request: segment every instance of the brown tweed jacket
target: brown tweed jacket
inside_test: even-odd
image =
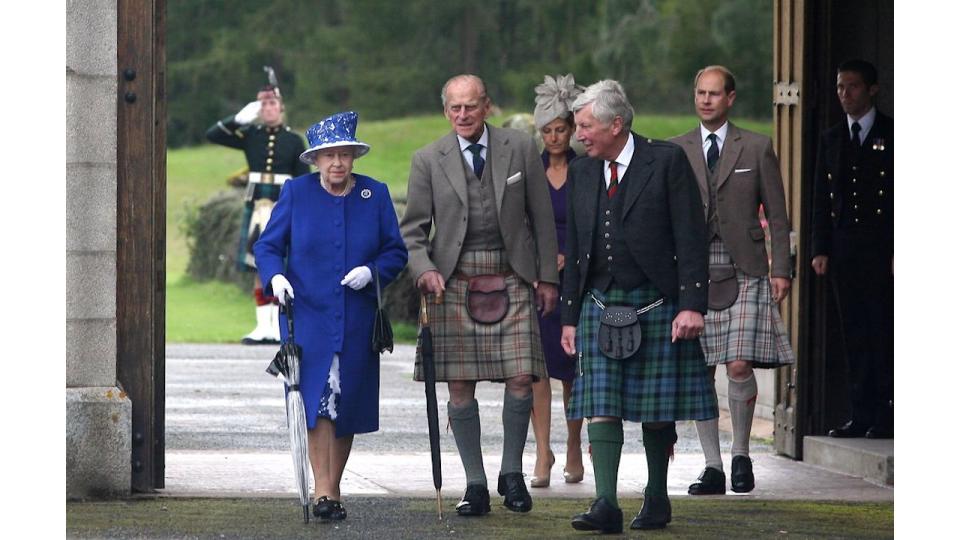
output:
[[[718,201],[717,211],[720,222],[720,235],[736,266],[751,276],[791,277],[791,263],[789,251],[789,239],[790,225],[786,208],[784,189],[779,166],[770,138],[738,127],[730,121],[726,140],[717,165]],[[683,148],[694,171],[700,190],[706,220],[708,211],[709,191],[706,166],[699,124],[695,129],[683,135],[669,139]],[[771,273],[763,233],[758,214],[761,203],[771,232],[772,269]]]

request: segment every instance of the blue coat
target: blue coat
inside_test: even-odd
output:
[[[335,424],[337,437],[358,433],[377,431],[379,427],[379,355],[370,348],[376,305],[376,291],[374,282],[358,291],[339,284],[347,272],[360,265],[378,269],[382,288],[395,279],[407,262],[407,252],[399,232],[397,216],[387,186],[369,177],[355,174],[356,184],[346,197],[335,197],[322,188],[317,172],[295,178],[285,183],[267,226],[253,249],[266,294],[272,294],[271,278],[283,273],[294,289],[295,340],[302,348],[301,389],[305,404],[308,428],[315,428],[320,400],[334,354],[339,354],[341,397]],[[281,316],[282,337],[287,338],[286,318]]]

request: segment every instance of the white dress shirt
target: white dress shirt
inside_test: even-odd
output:
[[[458,134],[457,137],[460,147],[462,155],[468,167],[473,168],[473,153],[468,148],[472,143]],[[489,135],[484,123],[483,131],[477,143],[481,145],[481,156],[486,164]]]
[[[724,124],[713,133],[716,135],[718,147],[718,152],[722,152],[723,147],[729,127],[729,122],[724,122]],[[700,126],[700,130],[702,142],[702,146],[705,162],[707,161],[707,154],[712,142],[707,137],[712,133],[701,124]]]
[[[854,122],[858,122],[861,128],[859,135],[861,145],[863,144],[876,118],[876,107],[871,107],[869,111],[858,120],[847,114],[848,134],[852,134],[852,126]]]
[[[628,135],[626,144],[616,159],[617,169],[618,186],[622,185],[625,178],[626,172],[635,150],[635,145],[632,133]],[[609,189],[610,183],[610,160],[604,160],[604,175],[606,188]]]

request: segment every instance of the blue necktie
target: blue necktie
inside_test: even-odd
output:
[[[708,169],[712,172],[718,160],[719,156],[719,149],[717,141],[717,135],[713,133],[708,135],[708,139],[712,142],[707,152],[707,163]]]
[[[468,146],[468,148],[471,152],[473,156],[472,165],[473,163],[473,170],[477,178],[481,179],[485,162],[481,155],[481,150],[483,146],[477,143],[475,143]]]

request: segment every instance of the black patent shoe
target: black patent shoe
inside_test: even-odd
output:
[[[665,528],[667,524],[672,520],[672,511],[669,499],[665,496],[661,496],[645,495],[642,507],[640,511],[632,521],[630,527],[632,529],[644,530]]]
[[[867,431],[867,426],[855,422],[851,420],[846,423],[841,427],[830,430],[828,434],[829,437],[838,438],[855,438],[864,437]]]
[[[344,507],[340,501],[330,501],[330,512],[328,518],[330,520],[336,521],[339,520],[344,520],[347,516],[347,514]]]
[[[332,501],[326,496],[323,496],[315,501],[313,511],[314,517],[324,520],[329,519],[330,517]]]
[[[500,474],[498,481],[498,493],[504,496],[503,505],[509,510],[516,512],[529,512],[532,508],[532,499],[524,482],[522,473],[519,472]]]
[[[579,514],[573,517],[571,524],[574,529],[581,531],[598,531],[604,534],[623,533],[623,513],[621,509],[615,508],[603,497],[599,497],[593,501],[588,512]]]
[[[456,507],[457,513],[462,516],[478,516],[486,514],[490,512],[490,500],[489,493],[485,485],[478,484],[470,484],[467,487],[463,497]]]
[[[753,490],[755,486],[755,480],[752,468],[752,460],[746,456],[738,455],[733,457],[731,468],[731,489],[736,493],[747,493]]]
[[[724,472],[712,467],[706,467],[696,482],[690,485],[688,489],[688,494],[693,495],[721,495],[725,494],[726,488],[726,477]]]

